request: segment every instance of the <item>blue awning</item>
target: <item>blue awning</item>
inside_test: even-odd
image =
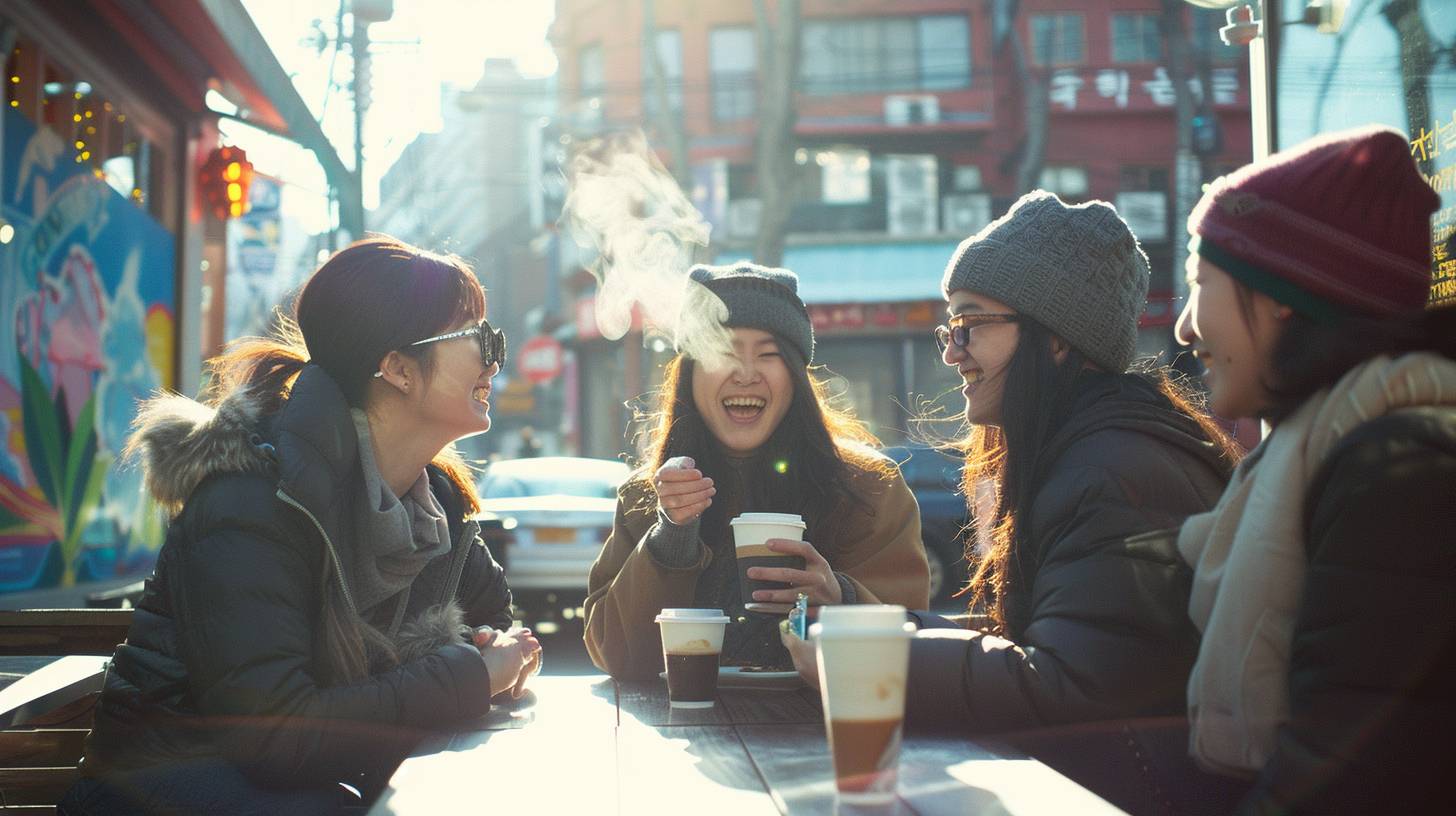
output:
[[[958,245],[958,241],[930,241],[916,242],[814,245],[790,245],[785,248],[782,266],[794,271],[800,277],[800,295],[806,304],[827,303],[881,303],[941,300],[940,284],[945,267]],[[723,264],[748,259],[747,250],[718,253],[716,263]]]

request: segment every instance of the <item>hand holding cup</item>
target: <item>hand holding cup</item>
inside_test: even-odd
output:
[[[681,456],[668,459],[654,474],[653,483],[657,493],[659,509],[675,524],[686,525],[699,516],[712,504],[712,498],[716,491],[712,479],[705,476],[696,467],[695,461],[691,457]]]
[[[800,592],[807,594],[811,606],[822,606],[842,603],[843,596],[839,581],[825,558],[809,542],[784,539],[769,539],[764,543],[772,553],[803,558],[804,568],[754,566],[747,569],[747,576],[752,579],[781,582],[789,586],[784,589],[758,589],[752,593],[756,602],[793,604]]]

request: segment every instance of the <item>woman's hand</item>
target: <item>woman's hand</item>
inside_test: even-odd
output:
[[[654,474],[653,483],[659,498],[658,507],[674,524],[685,525],[702,514],[712,504],[712,497],[716,491],[712,479],[704,476],[695,466],[695,461],[689,457],[673,457],[663,464]]]
[[[754,601],[793,604],[800,592],[807,594],[809,605],[816,606],[839,604],[843,599],[840,584],[829,564],[812,545],[806,542],[783,539],[770,539],[765,543],[769,549],[777,553],[804,557],[805,569],[766,567],[750,567],[747,573],[749,578],[789,583],[790,588],[777,590],[759,590],[754,592]]]
[[[815,644],[811,641],[800,638],[792,629],[786,620],[780,623],[781,640],[791,657],[794,667],[806,684],[815,689],[819,689],[819,680]]]
[[[524,694],[524,682],[540,668],[541,645],[528,628],[517,628],[501,631],[482,626],[473,634],[473,643],[479,650],[485,662],[490,680],[492,698],[508,690],[516,700]]]

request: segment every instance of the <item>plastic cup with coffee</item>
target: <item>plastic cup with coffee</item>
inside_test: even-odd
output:
[[[725,627],[730,619],[719,609],[664,608],[655,619],[660,626],[671,708],[711,708],[714,704],[718,679],[718,672]]]
[[[907,620],[905,607],[895,605],[844,605],[822,607],[818,622],[809,629],[816,646],[822,701],[839,798],[852,804],[882,804],[895,799],[905,703],[905,692],[910,642],[915,628]]]
[[[744,513],[729,521],[734,535],[741,598],[747,610],[783,614],[788,612],[792,604],[755,601],[753,594],[756,590],[788,589],[791,585],[783,582],[749,578],[747,572],[750,567],[768,567],[804,569],[805,561],[802,557],[779,553],[769,549],[766,543],[769,539],[784,539],[802,541],[806,525],[801,516],[794,514],[770,513]]]

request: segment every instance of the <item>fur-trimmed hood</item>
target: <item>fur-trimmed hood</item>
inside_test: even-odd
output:
[[[196,487],[207,477],[219,473],[270,473],[275,469],[274,448],[259,436],[260,401],[246,390],[238,389],[213,408],[178,394],[161,395],[142,403],[123,454],[123,460],[137,463],[143,470],[146,486],[152,497],[175,516]]]

